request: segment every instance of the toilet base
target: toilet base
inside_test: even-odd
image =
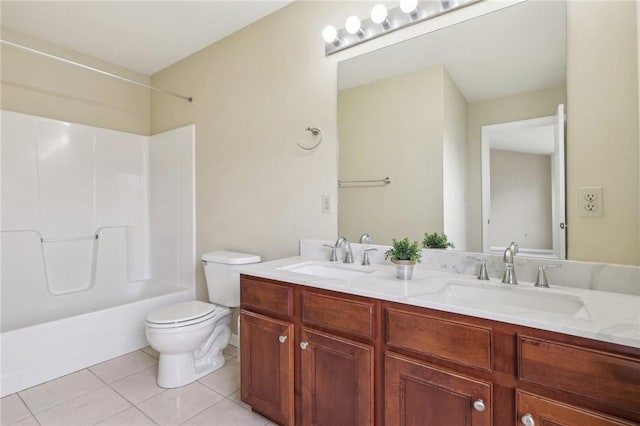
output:
[[[165,388],[174,388],[184,386],[193,382],[219,369],[224,366],[226,361],[224,356],[221,352],[218,356],[212,356],[208,366],[201,371],[196,371],[193,353],[187,353],[185,354],[160,354],[159,358],[157,382],[158,386]]]

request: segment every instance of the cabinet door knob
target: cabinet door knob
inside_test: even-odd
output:
[[[482,399],[478,399],[473,402],[473,408],[477,411],[481,412],[485,411],[486,407],[484,402]]]
[[[281,335],[280,337],[279,335],[279,339],[278,337],[280,343],[285,343],[287,340],[287,336]]]
[[[304,350],[308,347],[308,342],[303,341],[301,342],[300,343],[300,347],[303,351]]]
[[[525,413],[521,418],[521,422],[526,426],[535,426],[535,422],[532,415],[528,413]]]

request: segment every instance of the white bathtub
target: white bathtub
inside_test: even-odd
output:
[[[42,307],[31,303],[9,305],[5,302],[2,314],[2,331],[0,335],[1,361],[1,375],[0,394],[4,396],[147,346],[144,324],[144,320],[148,313],[156,307],[195,298],[193,289],[157,280],[148,280],[125,284],[126,291],[119,290],[117,296],[102,297],[91,291],[49,298],[50,308],[45,319]]]

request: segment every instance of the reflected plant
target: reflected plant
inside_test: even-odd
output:
[[[455,246],[452,242],[448,241],[447,235],[443,233],[434,233],[430,234],[426,232],[423,241],[423,247],[426,248],[444,249],[449,248],[455,248]]]

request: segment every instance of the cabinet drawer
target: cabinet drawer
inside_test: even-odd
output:
[[[631,410],[640,413],[640,360],[614,354],[521,335],[518,339],[518,375],[520,380],[534,383],[584,396],[591,399]]]
[[[293,288],[289,286],[270,281],[244,275],[241,275],[241,304],[242,308],[273,315],[282,316],[290,319],[293,315]]]
[[[371,340],[375,337],[374,319],[376,310],[374,302],[365,302],[318,294],[306,291],[302,293],[302,320],[305,324],[319,326]]]
[[[524,416],[528,415],[534,420],[535,424],[549,425],[577,425],[600,426],[633,426],[637,424],[620,419],[615,417],[574,406],[561,403],[551,400],[516,389],[516,396],[517,418],[520,419]]]
[[[418,353],[486,370],[492,371],[491,352],[491,329],[470,324],[451,321],[425,315],[391,309],[386,310],[387,344],[396,348],[409,350]]]

